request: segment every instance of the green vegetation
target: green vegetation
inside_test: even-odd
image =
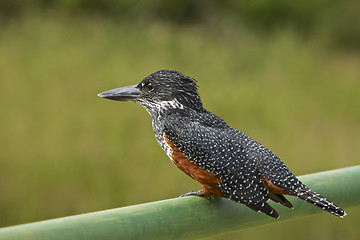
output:
[[[68,17],[52,12],[47,14],[28,14],[1,23],[0,38],[0,217],[0,226],[4,226],[141,203],[175,197],[190,190],[198,189],[197,184],[173,166],[158,146],[153,136],[150,118],[144,110],[134,104],[108,101],[97,97],[97,93],[113,88],[136,83],[149,74],[160,69],[175,69],[198,79],[204,106],[224,118],[228,123],[248,134],[273,150],[288,166],[297,175],[360,164],[360,118],[360,53],[332,48],[326,36],[320,34],[305,38],[291,27],[281,28],[264,35],[230,25],[226,27],[202,25],[179,26],[156,21],[148,24],[132,24],[99,17]],[[301,220],[248,230],[221,238],[264,238],[271,234],[274,239],[344,239],[356,239],[359,235],[360,208],[345,209],[349,216],[342,220],[325,214]]]
[[[132,24],[137,23],[147,23],[155,21],[169,22],[173,24],[180,25],[206,24],[211,26],[218,25],[222,26],[230,24],[245,25],[258,33],[270,33],[274,30],[285,27],[292,27],[303,36],[307,36],[320,33],[327,36],[332,44],[344,48],[360,48],[360,23],[359,18],[360,2],[355,0],[336,1],[317,0],[319,1],[302,0],[288,1],[278,0],[256,1],[228,0],[175,0],[171,1],[153,0],[124,0],[120,1],[112,0],[54,0],[50,1],[38,0],[27,1],[21,0],[1,0],[0,5],[0,18],[9,19],[23,16],[34,11],[54,11],[69,15],[99,16],[103,18],[128,22]]]
[[[298,198],[292,199],[292,203],[296,211],[277,205],[276,209],[280,214],[280,219],[274,219],[255,212],[245,206],[223,198],[209,200],[193,196],[184,198],[176,198],[130,206],[60,218],[8,227],[0,228],[0,238],[9,240],[16,239],[39,240],[52,238],[52,240],[61,239],[91,240],[123,239],[133,240],[150,239],[197,239],[246,229],[267,224],[278,224],[282,221],[286,221],[324,212],[319,208],[315,207]],[[327,196],[345,208],[356,206],[360,205],[360,165],[351,167],[315,173],[303,176],[299,176],[300,180],[317,192],[326,192]],[[277,204],[270,201],[273,206]]]

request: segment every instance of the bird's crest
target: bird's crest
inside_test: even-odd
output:
[[[177,71],[173,70],[161,70],[151,74],[144,79],[136,86],[143,94],[140,100],[143,106],[148,103],[157,104],[163,102],[169,102],[174,101],[184,106],[198,111],[203,110],[203,106],[198,93],[198,87],[195,79],[184,75]]]

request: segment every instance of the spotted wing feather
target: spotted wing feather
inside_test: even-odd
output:
[[[256,166],[246,155],[244,150],[238,140],[221,127],[208,126],[198,121],[190,121],[190,119],[184,117],[175,119],[169,118],[166,122],[164,128],[165,133],[168,139],[191,161],[217,176],[221,180],[218,184],[224,195],[234,201],[242,203],[257,211],[261,211],[273,217],[278,217],[278,214],[265,202],[269,199],[267,187],[263,184],[263,176],[258,170]]]

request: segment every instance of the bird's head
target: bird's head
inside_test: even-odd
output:
[[[148,111],[154,108],[158,109],[163,108],[190,108],[197,111],[203,110],[203,106],[198,93],[197,88],[196,80],[190,77],[184,75],[179,72],[172,70],[161,70],[151,74],[145,78],[138,84],[106,91],[97,96],[113,100],[122,101],[133,101],[145,107]]]

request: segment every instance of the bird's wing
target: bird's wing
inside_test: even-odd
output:
[[[252,161],[247,156],[238,139],[221,128],[216,128],[208,126],[196,121],[190,121],[187,117],[178,118],[180,117],[173,118],[169,117],[164,126],[164,132],[167,138],[192,162],[215,175],[221,180],[218,185],[224,195],[232,200],[243,203],[258,211],[272,211],[271,207],[267,205],[268,195],[268,190],[263,181],[263,176]]]

